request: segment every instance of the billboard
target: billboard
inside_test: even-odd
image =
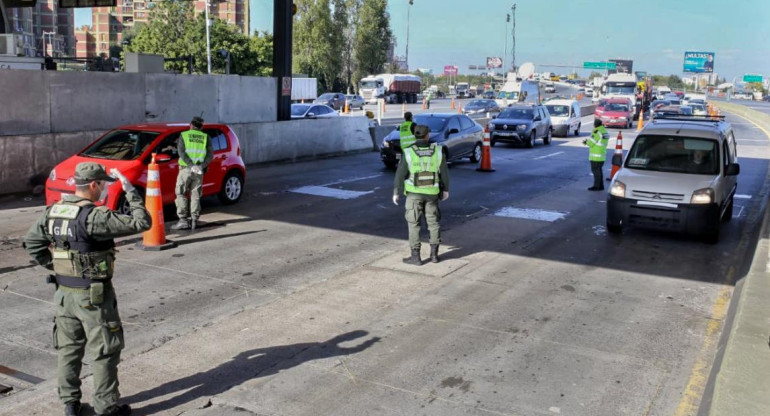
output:
[[[633,68],[633,60],[615,59],[609,59],[608,61],[616,64],[616,69],[608,69],[608,74],[621,73],[625,73],[632,74]]]
[[[450,65],[445,65],[443,71],[443,75],[448,76],[455,76],[458,74],[459,70],[460,69],[456,66]]]
[[[684,61],[683,72],[688,73],[713,73],[714,59],[714,52],[685,52],[684,57]]]
[[[503,64],[502,58],[498,57],[487,57],[486,60],[487,61],[486,66],[488,68],[502,68]]]

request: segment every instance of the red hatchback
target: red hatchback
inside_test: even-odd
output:
[[[179,167],[178,163],[177,142],[182,132],[189,129],[189,124],[184,123],[176,124],[138,124],[121,126],[106,133],[81,151],[60,163],[52,170],[46,183],[46,204],[50,205],[61,200],[62,194],[74,194],[74,184],[69,180],[74,174],[75,166],[82,162],[96,162],[104,165],[108,173],[111,168],[119,169],[143,195],[146,188],[148,166],[152,153],[156,153],[156,161],[159,165],[161,182],[163,204],[174,203],[176,179]],[[224,204],[236,203],[242,195],[246,171],[241,155],[240,145],[237,136],[226,124],[205,124],[202,130],[209,135],[214,152],[214,156],[203,178],[203,196],[217,195]],[[128,204],[120,186],[110,186],[105,204],[110,209],[129,214]]]
[[[605,127],[612,127],[629,128],[632,126],[633,122],[634,109],[629,99],[625,98],[611,98],[606,100],[605,104],[601,112],[597,111],[594,116],[600,119]]]

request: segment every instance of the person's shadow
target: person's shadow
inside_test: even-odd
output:
[[[353,347],[348,348],[337,345],[368,335],[368,331],[356,330],[335,337],[325,342],[305,343],[255,349],[240,353],[231,360],[213,369],[170,382],[125,398],[128,403],[138,403],[188,389],[185,393],[141,408],[136,408],[133,413],[139,415],[148,415],[158,413],[205,396],[213,396],[224,392],[251,379],[272,375],[284,370],[313,360],[357,353],[363,351],[379,341],[380,337],[373,337]]]

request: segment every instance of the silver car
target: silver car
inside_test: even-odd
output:
[[[345,98],[348,103],[350,109],[351,108],[358,108],[361,110],[363,110],[365,103],[365,101],[362,96],[358,95],[345,95]]]
[[[326,105],[318,104],[291,104],[291,119],[301,119],[305,118],[309,119],[322,118],[339,117],[339,114],[332,108]]]

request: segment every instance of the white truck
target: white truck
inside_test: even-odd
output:
[[[466,82],[458,82],[456,85],[456,90],[457,98],[472,98],[470,94],[470,84]]]
[[[634,74],[622,73],[615,73],[609,75],[603,83],[601,87],[601,98],[626,98],[630,99],[633,107],[635,108],[634,117],[638,117],[640,106],[637,100],[637,96],[636,92],[637,86],[637,78]]]
[[[495,99],[495,100],[499,107],[506,107],[518,102],[538,102],[538,83],[533,81],[525,80],[517,80],[517,73],[508,73],[507,80],[497,93]]]
[[[367,103],[375,103],[379,98],[383,98],[388,103],[417,103],[417,96],[421,91],[421,77],[409,74],[379,74],[365,77],[359,81],[359,92]]]

